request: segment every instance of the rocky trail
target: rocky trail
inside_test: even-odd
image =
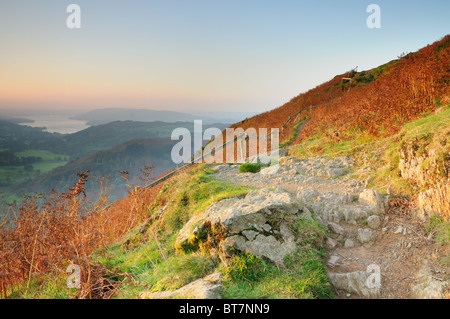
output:
[[[301,159],[282,157],[279,164],[262,169],[260,173],[238,173],[239,165],[214,165],[210,167],[216,171],[216,179],[257,188],[274,188],[288,193],[297,199],[303,205],[303,212],[309,212],[315,215],[317,220],[327,227],[328,235],[326,244],[328,255],[326,265],[329,277],[338,298],[448,298],[448,294],[450,269],[439,262],[441,258],[449,253],[438,248],[431,237],[427,235],[422,222],[411,215],[394,209],[389,209],[388,196],[365,188],[364,182],[353,179],[349,176],[352,166],[351,160],[345,156],[331,160],[319,157]]]

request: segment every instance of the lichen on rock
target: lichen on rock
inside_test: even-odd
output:
[[[217,247],[228,254],[233,250],[246,251],[260,257],[265,257],[278,264],[283,264],[283,257],[296,249],[295,237],[290,228],[300,217],[303,212],[301,203],[290,194],[280,189],[263,188],[251,191],[243,198],[233,198],[221,200],[210,205],[205,211],[192,217],[190,221],[180,230],[176,242],[176,248],[181,252],[188,252],[197,250],[210,237],[214,237],[220,229],[220,240],[216,240]]]

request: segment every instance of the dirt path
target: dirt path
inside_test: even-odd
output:
[[[238,174],[238,165],[220,165],[212,166],[216,171],[217,179],[258,188],[265,187],[279,187],[297,196],[328,229],[327,250],[329,256],[326,264],[329,276],[338,298],[416,298],[420,297],[437,298],[448,297],[450,267],[448,261],[446,267],[441,261],[444,256],[449,256],[449,247],[439,247],[428,237],[421,221],[408,214],[388,208],[386,197],[374,191],[364,189],[364,182],[350,178],[348,174],[351,170],[352,162],[346,157],[329,160],[318,157],[306,159],[287,158],[280,159],[281,165],[267,168],[256,174],[247,173]]]

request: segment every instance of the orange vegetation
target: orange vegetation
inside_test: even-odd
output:
[[[336,76],[331,80],[292,99],[284,105],[275,109],[255,116],[234,125],[246,129],[250,127],[257,128],[280,128],[289,117],[300,110],[314,105],[318,106],[301,114],[301,118],[311,115],[310,119],[294,143],[298,143],[304,138],[329,129],[340,131],[354,129],[367,132],[371,134],[391,134],[395,132],[406,122],[414,119],[422,113],[436,107],[436,103],[440,98],[442,102],[448,101],[449,96],[450,66],[450,34],[442,39],[414,53],[409,54],[377,68],[363,72],[353,72]],[[292,135],[296,121],[291,121],[279,139],[282,143]],[[347,77],[353,78],[351,82],[341,79]]]
[[[93,278],[95,274],[101,274],[102,270],[90,263],[89,256],[93,251],[104,248],[119,239],[128,231],[148,218],[147,209],[155,200],[156,196],[164,183],[158,185],[152,188],[143,188],[131,186],[127,197],[112,204],[108,203],[107,185],[104,178],[98,181],[101,190],[99,202],[94,203],[89,201],[84,194],[88,173],[78,174],[79,182],[66,193],[58,193],[54,191],[49,194],[42,194],[31,197],[25,195],[23,204],[12,206],[8,209],[13,216],[8,223],[4,222],[0,224],[0,294],[7,297],[7,291],[13,289],[16,284],[22,283],[28,287],[31,280],[37,276],[44,276],[53,271],[66,274],[66,267],[73,262],[82,268],[82,282],[87,284],[88,296],[92,297],[92,288],[99,278]],[[87,290],[82,288],[81,293]]]

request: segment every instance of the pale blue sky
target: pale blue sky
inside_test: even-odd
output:
[[[71,108],[86,109],[110,107],[128,107],[179,110],[198,109],[262,112],[280,106],[295,96],[357,66],[359,70],[369,69],[394,59],[403,52],[415,51],[426,45],[438,40],[450,32],[450,0],[412,1],[373,1],[351,0],[342,1],[190,0],[139,1],[135,0],[46,0],[0,0],[0,108],[18,107],[37,108]],[[381,29],[370,29],[366,26],[367,6],[373,2],[381,7]],[[81,7],[81,29],[68,29],[66,7],[74,2]]]

